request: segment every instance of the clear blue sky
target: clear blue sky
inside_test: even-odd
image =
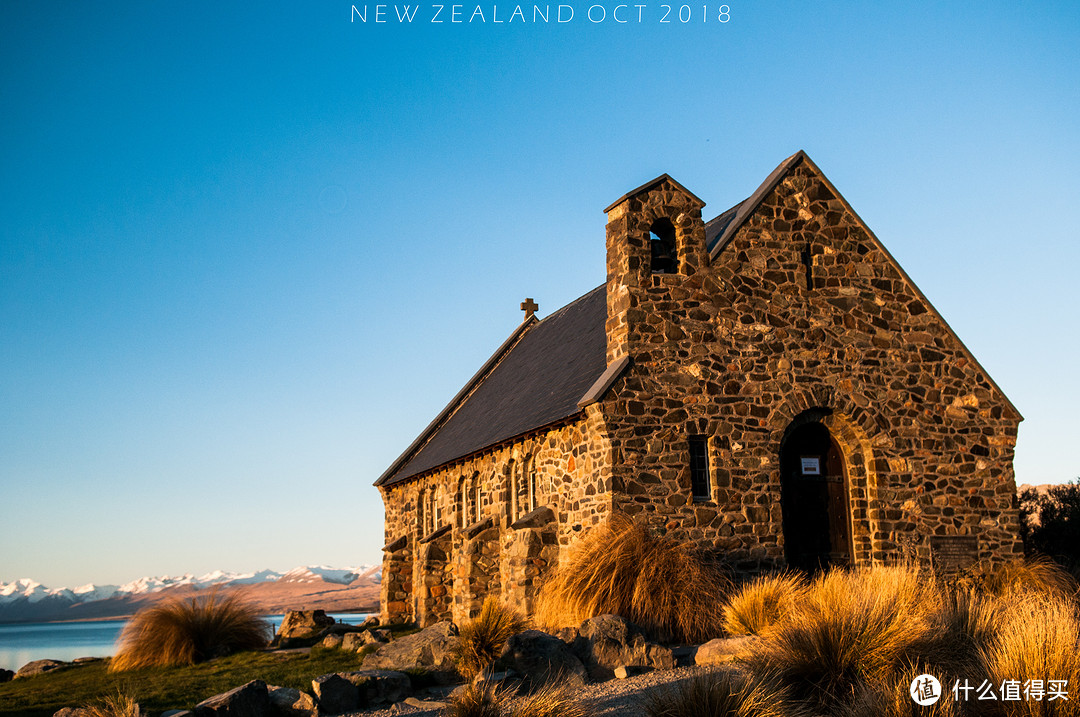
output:
[[[710,217],[747,196],[781,159],[803,147],[871,226],[1024,414],[1016,460],[1018,482],[1063,482],[1080,476],[1075,450],[1080,400],[1076,300],[1080,247],[1075,210],[1080,192],[1080,7],[1075,2],[883,3],[732,2],[727,24],[691,4],[692,22],[661,23],[662,5],[648,0],[641,23],[600,22],[590,23],[580,2],[570,23],[498,23],[484,4],[485,22],[432,24],[433,5],[421,5],[413,23],[350,22],[352,2],[7,3],[0,32],[0,581],[29,576],[52,586],[124,581],[147,574],[371,563],[381,560],[382,506],[372,483],[521,319],[520,300],[535,296],[544,315],[604,281],[604,206],[639,183],[666,171],[705,200]],[[510,17],[515,3],[495,2],[501,20]]]

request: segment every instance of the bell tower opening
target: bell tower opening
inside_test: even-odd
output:
[[[651,262],[650,267],[652,273],[672,274],[677,272],[678,262],[675,227],[669,219],[664,216],[655,220],[650,227]]]

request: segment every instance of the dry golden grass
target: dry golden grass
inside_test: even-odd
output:
[[[730,635],[761,635],[770,629],[801,602],[807,591],[807,582],[800,574],[785,573],[760,577],[737,590],[723,607],[724,628]]]
[[[1066,687],[1072,693],[1068,700],[1022,700],[1018,702],[1003,701],[994,705],[992,713],[1012,717],[1022,715],[1043,716],[1074,715],[1078,713],[1076,689],[1080,682],[1080,621],[1075,604],[1070,600],[1054,594],[1015,591],[1008,599],[997,639],[982,652],[988,679],[1000,686],[1003,680],[1043,680],[1045,687],[1048,680],[1067,680]]]
[[[487,682],[475,682],[467,685],[460,691],[451,696],[444,712],[444,717],[588,717],[592,714],[588,706],[577,698],[573,689],[565,684],[548,684],[536,691],[523,697],[515,698],[513,690]]]
[[[139,704],[132,698],[122,693],[116,694],[82,708],[82,717],[143,717],[144,715]]]
[[[448,700],[444,713],[444,717],[501,717],[503,710],[507,707],[512,696],[511,692],[488,682],[474,682],[466,685],[463,689],[452,694]]]
[[[744,675],[732,670],[702,674],[664,686],[652,688],[644,694],[641,705],[644,717],[748,717],[758,715],[761,707],[759,695]]]
[[[589,707],[578,698],[572,688],[565,684],[548,683],[536,691],[518,699],[511,704],[507,713],[506,717],[588,717],[592,712]]]
[[[651,533],[647,528],[622,515],[615,515],[608,524],[595,527],[575,547],[567,562],[561,565],[542,587],[538,597],[535,620],[550,629],[579,625],[588,618],[607,613],[619,615],[643,628],[659,640],[698,643],[723,635],[721,603],[729,583],[718,571],[706,564],[684,543]]]
[[[961,579],[961,584],[981,592],[1004,598],[1015,591],[1030,591],[1047,593],[1065,597],[1075,597],[1077,593],[1077,584],[1073,576],[1052,560],[1041,557],[1002,563],[981,563],[968,571]]]
[[[791,699],[812,706],[825,706],[850,698],[857,686],[876,676],[896,670],[918,644],[928,642],[935,626],[933,615],[940,602],[933,582],[912,567],[872,567],[854,571],[834,570],[820,576],[812,582],[798,607],[778,622],[745,659],[752,672],[790,690]]]
[[[838,702],[831,711],[835,717],[959,717],[964,713],[949,692],[952,686],[941,679],[942,697],[933,705],[921,706],[914,701],[910,694],[911,683],[918,676],[927,672],[925,667],[910,666],[877,676],[857,686],[852,699]]]
[[[489,596],[485,601],[478,616],[461,627],[459,631],[460,640],[455,650],[458,671],[469,681],[498,658],[509,637],[528,628],[527,620],[518,612],[502,604],[493,596]]]
[[[244,601],[237,592],[225,594],[213,590],[210,594],[183,600],[173,599],[164,601],[139,611],[124,628],[118,640],[118,650],[109,667],[110,672],[123,671],[142,667],[187,665],[239,651],[262,648],[268,644],[271,630],[269,623],[262,619],[257,609]]]

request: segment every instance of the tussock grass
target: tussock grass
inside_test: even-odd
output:
[[[538,623],[552,629],[579,625],[588,618],[607,613],[616,614],[640,626],[659,640],[698,643],[723,635],[721,602],[730,584],[719,571],[704,562],[684,543],[651,533],[647,528],[622,515],[614,515],[607,524],[595,527],[579,542],[565,563],[561,564],[539,592],[535,618]]]
[[[775,575],[763,576],[756,579],[737,590],[723,607],[723,627],[730,635],[760,635],[765,633],[800,604],[807,591],[807,582],[803,576],[791,572]]]
[[[110,664],[109,671],[124,671],[143,667],[188,665],[240,651],[265,647],[269,643],[271,628],[253,605],[245,602],[238,592],[224,593],[214,591],[209,594],[184,600],[174,599],[166,600],[139,611],[124,628],[118,640],[118,651]]]
[[[641,707],[645,717],[743,717],[757,714],[756,709],[757,696],[745,676],[732,670],[702,674],[667,685],[652,688],[644,693],[641,702]]]
[[[1018,591],[1031,591],[1072,598],[1077,595],[1077,583],[1074,577],[1055,562],[1044,556],[1004,563],[981,563],[968,571],[961,579],[962,584],[980,592],[1002,597]]]
[[[135,699],[119,691],[116,695],[107,697],[82,708],[83,717],[144,717],[144,713]]]
[[[444,712],[445,717],[501,717],[511,698],[511,692],[492,683],[480,681],[468,684],[462,689],[452,694],[449,699]]]
[[[572,687],[566,684],[548,683],[536,691],[517,700],[511,704],[506,717],[589,717],[592,713],[589,707],[577,697]]]
[[[933,705],[921,706],[914,701],[909,693],[912,680],[929,671],[924,667],[909,665],[904,668],[877,676],[857,686],[853,698],[836,704],[832,713],[837,717],[962,717],[961,704],[954,700],[949,693],[951,686],[941,679],[943,696]]]
[[[1075,704],[1077,687],[1080,683],[1080,617],[1073,602],[1058,595],[1028,592],[1014,594],[1009,601],[997,640],[983,650],[983,658],[988,678],[999,686],[1004,679],[1019,680],[1022,684],[1028,680],[1067,680],[1066,688],[1071,692],[1068,701],[1031,700],[1016,702],[1003,701],[995,705],[993,713],[1008,716],[1030,715],[1037,716],[1075,715],[1080,709]]]
[[[478,617],[460,627],[459,632],[460,641],[455,649],[457,667],[462,676],[470,680],[491,664],[498,657],[509,638],[529,627],[526,619],[518,612],[502,604],[492,595],[485,599]]]
[[[470,683],[450,698],[444,712],[445,717],[590,717],[592,710],[577,697],[572,687],[564,683],[559,684],[549,683],[532,693],[522,697],[515,697],[512,689],[481,681]]]
[[[936,586],[912,567],[894,567],[877,567],[852,571],[834,570],[820,576],[812,582],[798,608],[775,625],[761,642],[752,648],[746,660],[753,673],[790,688],[792,699],[811,705],[827,705],[851,696],[856,686],[899,667],[918,644],[930,642],[935,625],[932,614],[938,604]]]

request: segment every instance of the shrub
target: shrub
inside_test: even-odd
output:
[[[739,589],[729,600],[723,609],[724,628],[730,635],[760,635],[772,627],[785,615],[789,614],[799,604],[806,593],[807,587],[805,579],[801,575],[789,573],[760,577]]]
[[[1000,686],[1003,680],[1045,680],[1060,680],[1067,680],[1066,688],[1074,692],[1080,681],[1080,623],[1074,603],[1060,596],[1034,593],[1016,593],[1005,606],[1003,622],[998,639],[984,651],[983,657],[990,680]],[[1071,695],[1069,700],[1022,700],[1018,702],[1003,701],[994,705],[994,712],[1003,715],[1072,715],[1076,713],[1073,701],[1076,695]]]
[[[588,717],[591,713],[585,704],[580,701],[567,684],[547,684],[538,691],[520,698],[514,698],[512,690],[489,682],[472,682],[450,696],[443,717]]]
[[[833,570],[820,576],[812,582],[798,608],[777,623],[762,642],[752,648],[746,660],[754,673],[791,688],[791,699],[811,705],[827,705],[835,702],[839,696],[852,694],[855,687],[877,675],[897,669],[916,646],[930,641],[934,624],[933,615],[940,603],[934,584],[912,567],[875,567],[856,571]]]
[[[1057,563],[1047,557],[1036,557],[1028,559],[1001,563],[981,563],[970,569],[961,578],[961,583],[980,591],[1001,597],[1015,591],[1022,590],[1048,593],[1063,596],[1072,596],[1076,595],[1077,585],[1075,579]]]
[[[1020,495],[1021,530],[1026,556],[1033,557],[1041,555],[1052,558],[1076,576],[1080,576],[1080,479],[1073,483],[1051,486],[1045,495],[1028,488]]]
[[[140,706],[133,698],[122,693],[116,694],[82,708],[82,717],[143,717],[144,714]]]
[[[942,697],[932,705],[921,706],[913,700],[910,694],[911,683],[918,676],[927,672],[935,674],[932,670],[917,666],[909,666],[903,669],[881,675],[859,684],[852,699],[839,701],[836,705],[833,714],[837,717],[865,717],[869,715],[876,717],[958,717],[962,714],[960,704],[949,695],[951,685],[941,678]]]
[[[459,631],[460,640],[455,650],[458,670],[466,679],[470,679],[486,668],[498,657],[509,638],[513,635],[527,628],[527,623],[524,617],[516,611],[503,605],[492,595],[485,600],[478,616],[461,627]]]
[[[645,629],[656,639],[700,643],[723,634],[721,600],[729,584],[719,571],[704,561],[685,543],[655,534],[625,516],[616,515],[606,524],[595,527],[579,542],[565,563],[559,567],[541,589],[537,599],[536,620],[549,628],[576,626],[588,618],[607,613],[619,615]]]
[[[245,602],[237,592],[225,594],[214,591],[207,595],[194,597],[186,600],[169,599],[139,611],[124,628],[118,640],[118,650],[109,667],[111,672],[153,666],[187,665],[239,651],[262,648],[268,644],[271,628],[254,606]]]

